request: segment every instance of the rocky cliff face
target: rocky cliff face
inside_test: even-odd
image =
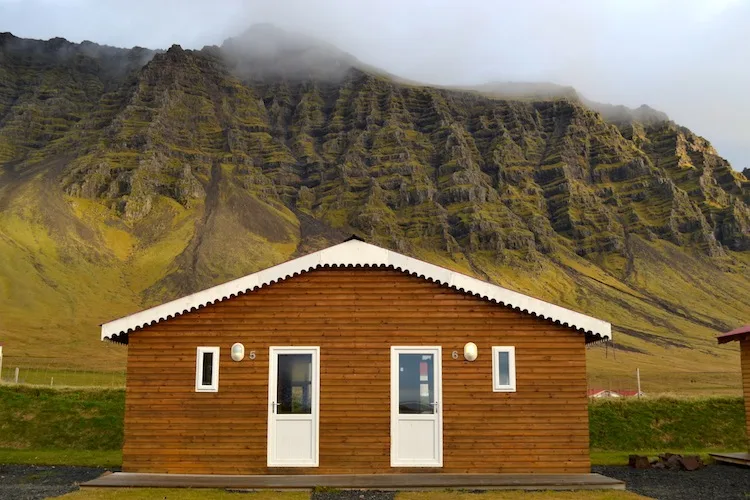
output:
[[[664,244],[707,269],[745,274],[750,250],[750,180],[720,157],[707,141],[648,108],[628,112],[612,106],[595,110],[575,97],[502,100],[490,94],[402,84],[327,46],[310,46],[305,38],[276,40],[266,27],[216,46],[189,52],[175,45],[165,52],[72,44],[60,39],[41,42],[0,35],[0,213],[33,222],[53,231],[51,245],[84,249],[86,262],[117,262],[134,303],[160,300],[239,275],[356,232],[373,241],[498,281],[508,266],[534,273],[569,260],[584,262],[626,283],[637,274],[637,261]],[[18,248],[20,236],[6,229],[5,238]],[[551,295],[524,282],[514,287]],[[700,320],[720,328],[732,320]],[[45,198],[59,200],[52,211]]]

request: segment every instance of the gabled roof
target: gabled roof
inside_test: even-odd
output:
[[[748,324],[718,336],[717,340],[719,344],[723,344],[732,341],[743,340],[746,338],[750,337],[750,324]]]
[[[631,397],[641,395],[641,396],[645,395],[642,391],[640,392],[636,390],[621,390],[599,389],[588,389],[588,397],[596,397],[602,394],[606,394],[608,397],[612,397],[616,398],[621,397]]]
[[[367,243],[355,237],[344,242],[240,278],[101,325],[101,339],[122,343],[128,343],[128,333],[148,325],[154,324],[196,309],[240,295],[299,274],[323,267],[387,267],[426,279],[562,325],[585,333],[587,342],[612,339],[610,323],[507,289]]]
[[[608,392],[612,392],[612,391],[605,389],[601,389],[591,388],[587,390],[588,397],[589,396],[594,396],[603,393]]]

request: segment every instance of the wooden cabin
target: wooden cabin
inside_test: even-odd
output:
[[[352,238],[345,242],[244,277],[102,325],[102,339],[128,345],[123,467],[124,472],[252,475],[426,473],[590,473],[585,344],[611,338],[611,325],[606,322]]]
[[[747,435],[750,436],[750,324],[749,324],[723,334],[717,338],[719,344],[723,344],[731,342],[739,342],[740,350],[740,359],[745,410],[746,414],[746,423]],[[726,462],[750,466],[750,453],[725,453],[711,454],[717,461]]]

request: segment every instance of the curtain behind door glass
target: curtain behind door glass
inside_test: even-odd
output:
[[[277,413],[282,414],[311,414],[312,360],[312,354],[278,354],[277,389],[277,403],[279,403]]]
[[[433,404],[435,400],[434,391],[434,360],[432,354],[399,354],[399,414],[434,414],[434,408]]]

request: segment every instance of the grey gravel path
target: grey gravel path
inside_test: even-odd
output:
[[[591,471],[625,481],[629,490],[659,500],[731,500],[750,500],[750,468],[736,466],[712,464],[703,469],[692,472],[661,470],[638,470],[620,466],[594,466]],[[0,465],[0,500],[37,500],[61,495],[78,489],[78,484],[92,479],[102,474],[106,469],[95,468],[59,466]],[[392,500],[395,496],[394,492],[375,491],[320,491],[312,493],[312,500]]]
[[[78,484],[95,478],[101,475],[106,469],[96,468],[60,466],[0,465],[0,500],[35,500],[62,495],[78,489]]]
[[[693,472],[651,469],[639,470],[621,466],[593,466],[591,471],[610,477],[625,481],[627,490],[649,497],[660,500],[721,500],[750,499],[750,468],[720,464],[713,464]]]

